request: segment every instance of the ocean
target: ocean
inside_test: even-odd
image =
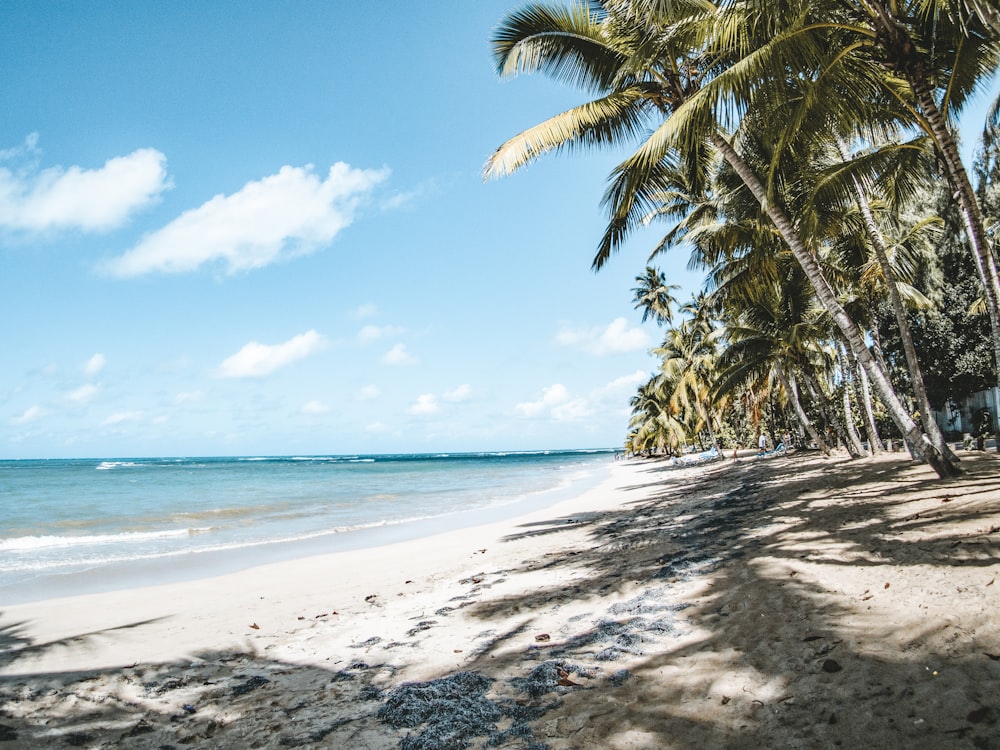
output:
[[[485,453],[268,457],[0,460],[0,605],[73,594],[204,577],[286,559],[388,543],[518,515],[579,494],[603,480],[612,462],[613,450]]]

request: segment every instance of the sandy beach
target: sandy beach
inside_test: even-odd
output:
[[[292,561],[197,581],[0,607],[0,748],[246,748],[575,748],[1000,748],[1000,456],[962,451],[962,477],[944,483],[900,453],[856,461],[802,454],[673,468],[663,461],[616,462],[609,480],[585,495],[531,516],[388,546]]]

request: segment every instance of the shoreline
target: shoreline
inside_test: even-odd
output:
[[[300,582],[315,574],[332,577],[326,585],[334,587],[342,600],[357,596],[357,592],[388,585],[409,569],[409,581],[422,569],[424,577],[433,578],[438,569],[455,564],[457,558],[474,554],[520,526],[547,518],[573,513],[582,507],[591,510],[603,507],[617,480],[616,464],[606,468],[606,475],[581,494],[510,516],[504,514],[532,501],[462,512],[452,517],[467,522],[458,526],[429,532],[418,523],[401,525],[398,530],[414,532],[405,538],[350,546],[340,550],[308,554],[293,554],[290,558],[240,566],[236,569],[148,583],[140,586],[114,586],[108,589],[66,594],[0,605],[0,628],[8,627],[11,619],[36,622],[40,628],[32,633],[36,640],[59,643],[71,637],[68,620],[82,621],[86,633],[131,627],[131,622],[150,622],[164,618],[180,618],[179,632],[192,631],[178,640],[190,643],[190,647],[233,647],[248,642],[237,635],[223,643],[203,643],[216,634],[190,627],[172,602],[183,601],[205,613],[215,610],[221,613],[248,606],[256,598],[281,602],[280,617],[287,620],[291,609],[306,608],[314,600],[330,597],[330,592],[319,593],[299,584],[290,592],[284,581]],[[137,661],[130,656],[114,656],[121,646],[110,652],[88,650],[87,655],[58,657],[58,667],[83,670],[120,667]],[[139,658],[138,662],[185,656],[173,645]],[[468,520],[499,514],[503,517],[468,525]],[[424,564],[402,565],[394,561],[421,559]],[[350,571],[353,581],[335,580]],[[178,629],[171,629],[171,636],[178,639]],[[12,673],[0,666],[0,675]],[[80,615],[67,617],[67,612]]]
[[[898,454],[858,461],[798,455],[674,468],[653,460],[614,463],[606,480],[581,496],[520,517],[385,546],[273,564],[210,579],[3,607],[0,617],[0,734],[28,749],[67,743],[88,747],[154,748],[175,743],[224,748],[330,747],[397,748],[471,747],[639,749],[725,747],[988,747],[1000,721],[1000,473],[1000,458],[962,452],[964,476],[944,483]]]
[[[385,546],[437,535],[464,528],[511,520],[530,513],[543,511],[590,489],[604,481],[611,465],[610,454],[607,463],[594,463],[588,470],[592,475],[568,478],[565,484],[527,493],[505,501],[424,517],[366,525],[358,528],[332,529],[297,538],[264,540],[225,548],[168,553],[152,557],[109,562],[93,567],[61,573],[49,573],[14,583],[0,585],[0,601],[7,605],[23,604],[83,594],[94,594],[212,578],[269,564]]]

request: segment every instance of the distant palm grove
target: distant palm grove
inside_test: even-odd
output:
[[[958,472],[958,460],[930,411],[997,384],[1000,355],[1000,275],[996,258],[1000,222],[1000,98],[989,109],[973,165],[962,164],[954,120],[965,104],[992,81],[1000,65],[1000,12],[995,0],[599,0],[527,5],[505,16],[491,40],[501,76],[540,72],[582,89],[586,101],[514,136],[498,148],[484,167],[487,178],[511,173],[546,152],[584,147],[612,149],[625,155],[609,177],[604,203],[609,218],[592,264],[599,270],[638,227],[662,222],[665,230],[633,292],[636,307],[665,329],[659,371],[637,390],[626,448],[635,453],[675,453],[690,445],[723,449],[751,443],[756,430],[785,434],[828,452],[834,440],[856,456],[881,450],[886,438],[900,438],[942,477]],[[679,244],[690,251],[689,266],[705,271],[704,289],[678,308],[675,285],[654,265],[656,256]]]

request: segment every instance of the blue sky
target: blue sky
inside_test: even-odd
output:
[[[620,445],[627,429],[629,396],[656,364],[648,353],[658,334],[632,307],[631,291],[656,235],[639,235],[598,275],[589,265],[604,223],[599,202],[614,157],[595,154],[551,157],[499,182],[483,183],[480,167],[496,146],[515,133],[581,100],[577,93],[538,76],[499,82],[489,56],[489,36],[511,0],[447,0],[425,4],[316,2],[109,3],[6,0],[0,7],[0,94],[7,106],[0,130],[0,287],[7,323],[0,331],[0,457],[292,454],[608,447]],[[700,283],[679,252],[658,261],[686,299]]]

